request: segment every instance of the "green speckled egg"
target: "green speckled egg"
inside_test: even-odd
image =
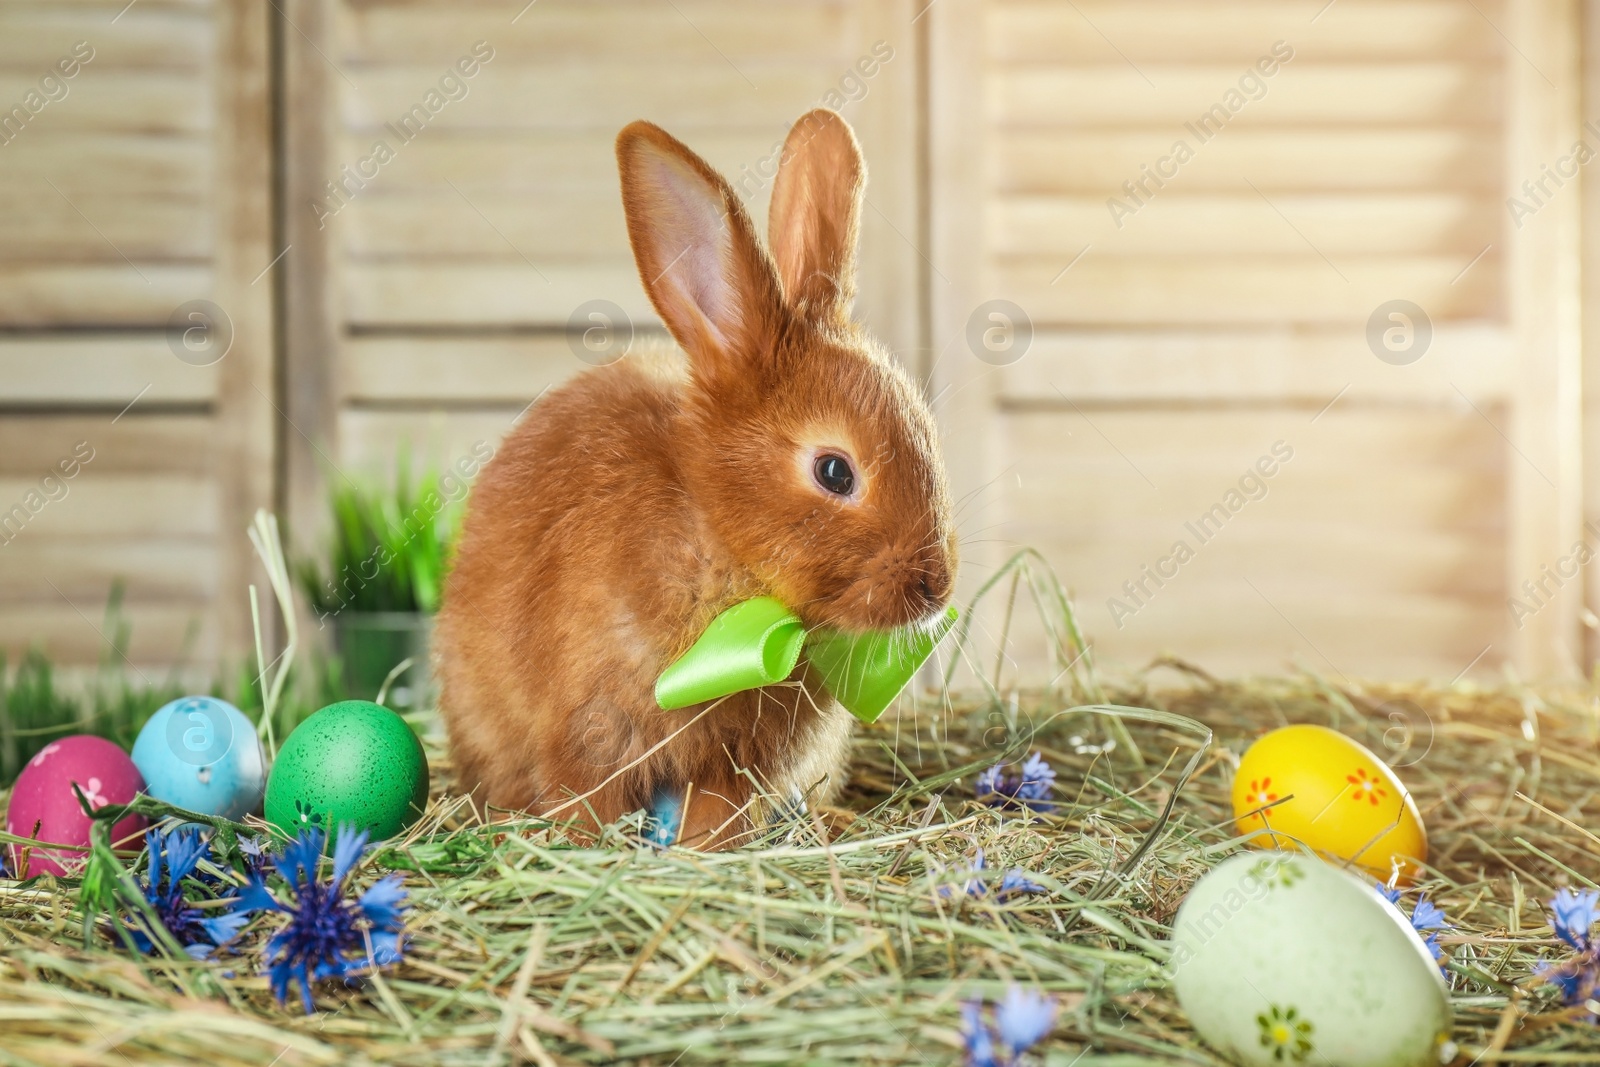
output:
[[[270,771],[265,800],[265,817],[272,825],[293,836],[309,828],[322,828],[332,837],[338,827],[347,824],[370,831],[375,841],[397,836],[423,813],[428,798],[429,771],[421,743],[408,725],[395,713],[372,702],[352,700],[332,704],[314,713],[289,735]]]

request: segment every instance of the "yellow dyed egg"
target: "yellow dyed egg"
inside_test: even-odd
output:
[[[1232,803],[1238,831],[1256,848],[1311,849],[1357,863],[1384,881],[1397,869],[1401,884],[1412,882],[1427,857],[1427,838],[1413,799],[1391,769],[1360,744],[1333,729],[1301,723],[1277,729],[1260,738],[1243,754],[1233,786]]]

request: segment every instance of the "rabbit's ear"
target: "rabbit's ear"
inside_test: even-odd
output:
[[[788,304],[805,318],[815,320],[847,320],[855,293],[855,265],[860,213],[865,189],[865,164],[858,144],[847,122],[832,110],[816,109],[803,116],[790,130],[783,149],[769,210],[769,240]]]
[[[687,351],[698,376],[716,377],[722,371],[737,371],[753,356],[766,350],[782,305],[779,284],[770,259],[759,245],[750,219],[731,187],[703,160],[656,125],[638,120],[622,130],[616,144],[628,233],[645,291],[676,340]]]

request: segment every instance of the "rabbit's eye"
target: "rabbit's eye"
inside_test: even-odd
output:
[[[854,489],[855,475],[848,461],[836,454],[823,454],[816,458],[813,469],[814,476],[819,485],[829,492],[842,496],[848,496]]]

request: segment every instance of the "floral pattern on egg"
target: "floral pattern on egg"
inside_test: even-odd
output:
[[[1346,776],[1346,780],[1352,785],[1352,799],[1358,802],[1363,799],[1368,799],[1373,806],[1378,806],[1388,793],[1374,771],[1370,776],[1366,768],[1357,768],[1356,773]]]
[[[1250,874],[1270,888],[1274,886],[1290,887],[1305,875],[1294,862],[1281,858],[1265,858],[1258,861],[1251,869]]]
[[[311,805],[298,798],[293,801],[293,804],[299,823],[310,826],[312,825],[320,827],[322,823],[322,815],[313,811]]]
[[[1271,777],[1264,777],[1258,780],[1251,780],[1249,791],[1246,795],[1246,804],[1253,808],[1264,808],[1278,800],[1280,796],[1275,792],[1271,791]],[[1257,810],[1250,817],[1261,822],[1265,821],[1263,811]]]
[[[100,792],[104,787],[99,777],[90,777],[82,788],[86,800],[93,811],[107,806],[109,800]],[[68,791],[71,792],[71,786],[69,782]]]
[[[1315,1028],[1311,1022],[1300,1017],[1297,1007],[1271,1005],[1268,1011],[1257,1016],[1261,1045],[1270,1050],[1275,1061],[1304,1061],[1314,1048],[1311,1036]]]

